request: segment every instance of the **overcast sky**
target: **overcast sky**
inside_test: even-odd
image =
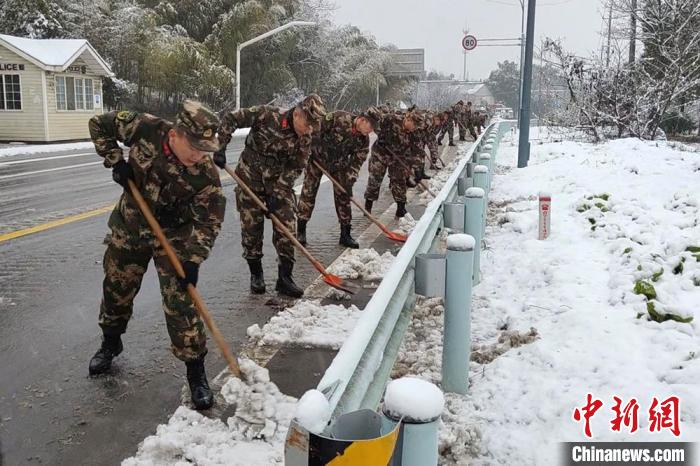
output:
[[[477,38],[510,38],[519,36],[521,27],[521,10],[519,0],[335,0],[338,7],[333,13],[336,24],[350,23],[371,34],[382,43],[392,43],[401,48],[425,48],[426,71],[434,69],[447,74],[454,73],[456,78],[463,79],[463,57],[461,41],[465,27]],[[535,48],[544,36],[563,39],[565,48],[586,57],[600,48],[599,34],[602,29],[601,0],[538,0],[535,27]],[[467,55],[467,71],[470,79],[485,79],[501,60],[519,60],[519,49],[515,47],[478,47]]]

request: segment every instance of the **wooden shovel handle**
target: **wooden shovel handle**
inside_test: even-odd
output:
[[[275,214],[270,212],[265,204],[239,176],[235,172],[227,163],[223,169],[234,179],[237,184],[257,205],[261,209],[268,214],[275,227],[294,244],[294,245],[321,274],[325,276],[330,275],[325,268],[298,240]]]
[[[195,306],[195,308],[199,316],[205,323],[220,350],[227,362],[229,369],[234,376],[242,379],[242,376],[239,365],[235,356],[231,351],[224,338],[214,321],[208,309],[196,287],[188,283],[187,290]],[[154,234],[165,251],[168,258],[179,277],[184,278],[185,272],[181,263],[175,252],[166,237],[158,222],[153,215],[148,205],[142,196],[133,180],[129,179],[128,184],[131,193],[148,223]]]
[[[375,217],[367,210],[365,209],[363,205],[352,197],[348,196],[351,202],[359,208],[368,219],[383,231],[386,235],[390,236],[394,236],[393,232],[392,232]],[[311,160],[321,172],[344,194],[347,196],[348,194],[347,190],[343,187],[341,183],[334,178],[321,164],[321,163],[315,160]]]

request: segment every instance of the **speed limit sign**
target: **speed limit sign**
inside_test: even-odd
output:
[[[469,51],[475,49],[477,45],[477,40],[474,36],[470,35],[467,35],[463,37],[462,41],[462,45],[465,50]]]

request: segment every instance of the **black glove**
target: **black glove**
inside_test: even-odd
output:
[[[182,263],[185,274],[184,278],[179,277],[177,278],[179,286],[184,291],[188,290],[187,289],[189,283],[196,287],[198,279],[199,264],[189,261]]]
[[[265,203],[268,211],[264,214],[268,218],[270,218],[270,214],[273,214],[279,207],[279,200],[275,194],[266,194],[265,199]]]
[[[112,166],[112,177],[115,182],[122,186],[125,190],[128,189],[128,179],[134,179],[134,175],[132,167],[124,160],[121,160]]]
[[[225,149],[222,149],[214,153],[212,158],[215,165],[222,169],[224,169],[227,162]]]

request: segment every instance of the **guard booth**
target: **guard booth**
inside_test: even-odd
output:
[[[102,78],[114,76],[109,67],[89,43],[81,39],[29,39],[0,34],[0,142],[50,142],[89,139],[88,122],[92,116],[103,112]]]

